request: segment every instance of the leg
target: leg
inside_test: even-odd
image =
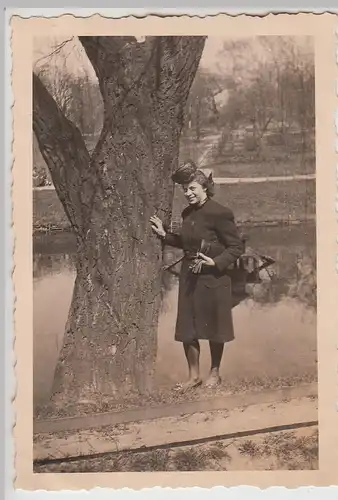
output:
[[[199,375],[199,368],[200,346],[198,340],[195,340],[189,343],[183,343],[184,350],[186,358],[188,363],[189,373],[189,380],[184,384],[179,384],[179,389],[184,391],[199,386],[202,382]]]
[[[190,343],[184,343],[184,350],[186,358],[188,363],[189,371],[189,380],[194,381],[199,380],[199,364],[200,350],[200,346],[198,340],[196,340]]]
[[[210,341],[209,343],[210,347],[211,361],[211,368],[209,377],[206,383],[207,387],[213,387],[217,385],[221,382],[219,371],[224,349],[224,344]]]

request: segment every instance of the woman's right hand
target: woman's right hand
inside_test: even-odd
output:
[[[152,229],[159,237],[164,238],[166,235],[163,224],[160,218],[155,215],[151,217],[150,216],[150,221]]]

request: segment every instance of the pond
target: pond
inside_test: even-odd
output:
[[[252,296],[234,309],[234,319],[236,339],[226,347],[221,369],[224,384],[238,390],[306,382],[317,379],[317,358],[315,276],[316,249],[315,238],[315,226],[311,224],[300,226],[252,228],[246,230],[251,247],[277,260],[274,268],[276,279],[265,285],[255,285]],[[35,235],[34,242],[34,405],[43,404],[49,400],[56,363],[61,346],[72,294],[75,275],[74,269],[75,245],[73,236],[69,233],[47,235]],[[170,289],[166,292],[158,328],[158,350],[156,376],[158,386],[168,387],[188,376],[181,343],[173,341],[177,302],[177,281],[173,278]],[[202,341],[201,368],[205,377],[209,368],[208,347]]]

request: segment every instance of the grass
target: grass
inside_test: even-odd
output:
[[[315,153],[311,151],[305,152],[305,154],[298,152],[291,152],[284,148],[269,147],[264,150],[263,154],[259,158],[255,155],[245,153],[234,155],[229,154],[215,157],[210,165],[214,172],[215,177],[219,176],[230,177],[248,177],[292,175],[302,175],[311,173],[315,173]]]
[[[68,228],[70,225],[65,213],[62,205],[55,191],[50,189],[46,190],[33,191],[33,228],[41,227],[46,228],[53,226],[62,229]]]
[[[303,219],[315,214],[316,210],[316,191],[315,180],[309,180],[305,181],[279,181],[261,184],[251,183],[220,185],[216,186],[215,200],[232,209],[238,222],[257,221],[283,221]],[[175,189],[175,196],[173,214],[173,219],[179,219],[182,209],[186,204],[181,188]]]
[[[172,459],[174,466],[175,470],[184,471],[194,471],[203,470],[206,464],[205,463],[206,461],[204,455],[198,449],[188,448],[186,449],[182,449],[172,454]]]
[[[250,440],[246,440],[238,447],[238,451],[243,455],[251,457],[262,457],[269,458],[274,457],[278,468],[291,470],[308,469],[318,469],[318,429],[307,435],[299,435],[295,432],[289,432],[273,433],[266,435],[263,441],[259,443]]]
[[[238,450],[242,455],[247,455],[253,458],[259,456],[260,452],[260,448],[259,445],[251,440],[246,440],[241,444],[239,445]]]
[[[176,471],[190,471],[213,470],[217,469],[217,461],[225,461],[231,459],[227,451],[223,445],[219,446],[211,445],[203,445],[184,447],[177,449],[162,449],[138,453],[123,452],[113,455],[107,455],[104,457],[81,460],[71,463],[64,462],[60,464],[42,465],[35,465],[34,472],[143,472]]]
[[[231,208],[234,212],[238,222],[254,221],[284,221],[302,219],[315,215],[316,196],[314,179],[306,181],[293,181],[275,182],[264,184],[251,184],[223,185],[217,186],[215,200]],[[43,228],[53,228],[64,229],[69,228],[69,223],[62,206],[54,190],[41,190],[33,192],[33,225],[34,229]],[[182,193],[180,189],[176,189],[173,211],[174,220],[180,219],[181,212],[186,203]]]

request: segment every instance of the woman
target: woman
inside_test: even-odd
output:
[[[202,384],[199,371],[200,340],[209,340],[211,359],[211,368],[209,377],[206,383],[207,387],[214,387],[220,383],[219,370],[225,343],[234,340],[232,316],[232,305],[231,280],[229,276],[230,268],[244,252],[244,246],[237,229],[232,212],[212,199],[214,186],[211,176],[209,178],[190,161],[178,168],[172,177],[174,182],[183,186],[184,193],[189,205],[182,212],[182,227],[179,235],[165,231],[162,221],[155,215],[150,220],[154,232],[162,239],[164,244],[183,249],[184,253],[179,283],[178,311],[175,335],[175,340],[182,342],[189,368],[189,381],[181,385],[181,389],[185,390],[196,387]]]

